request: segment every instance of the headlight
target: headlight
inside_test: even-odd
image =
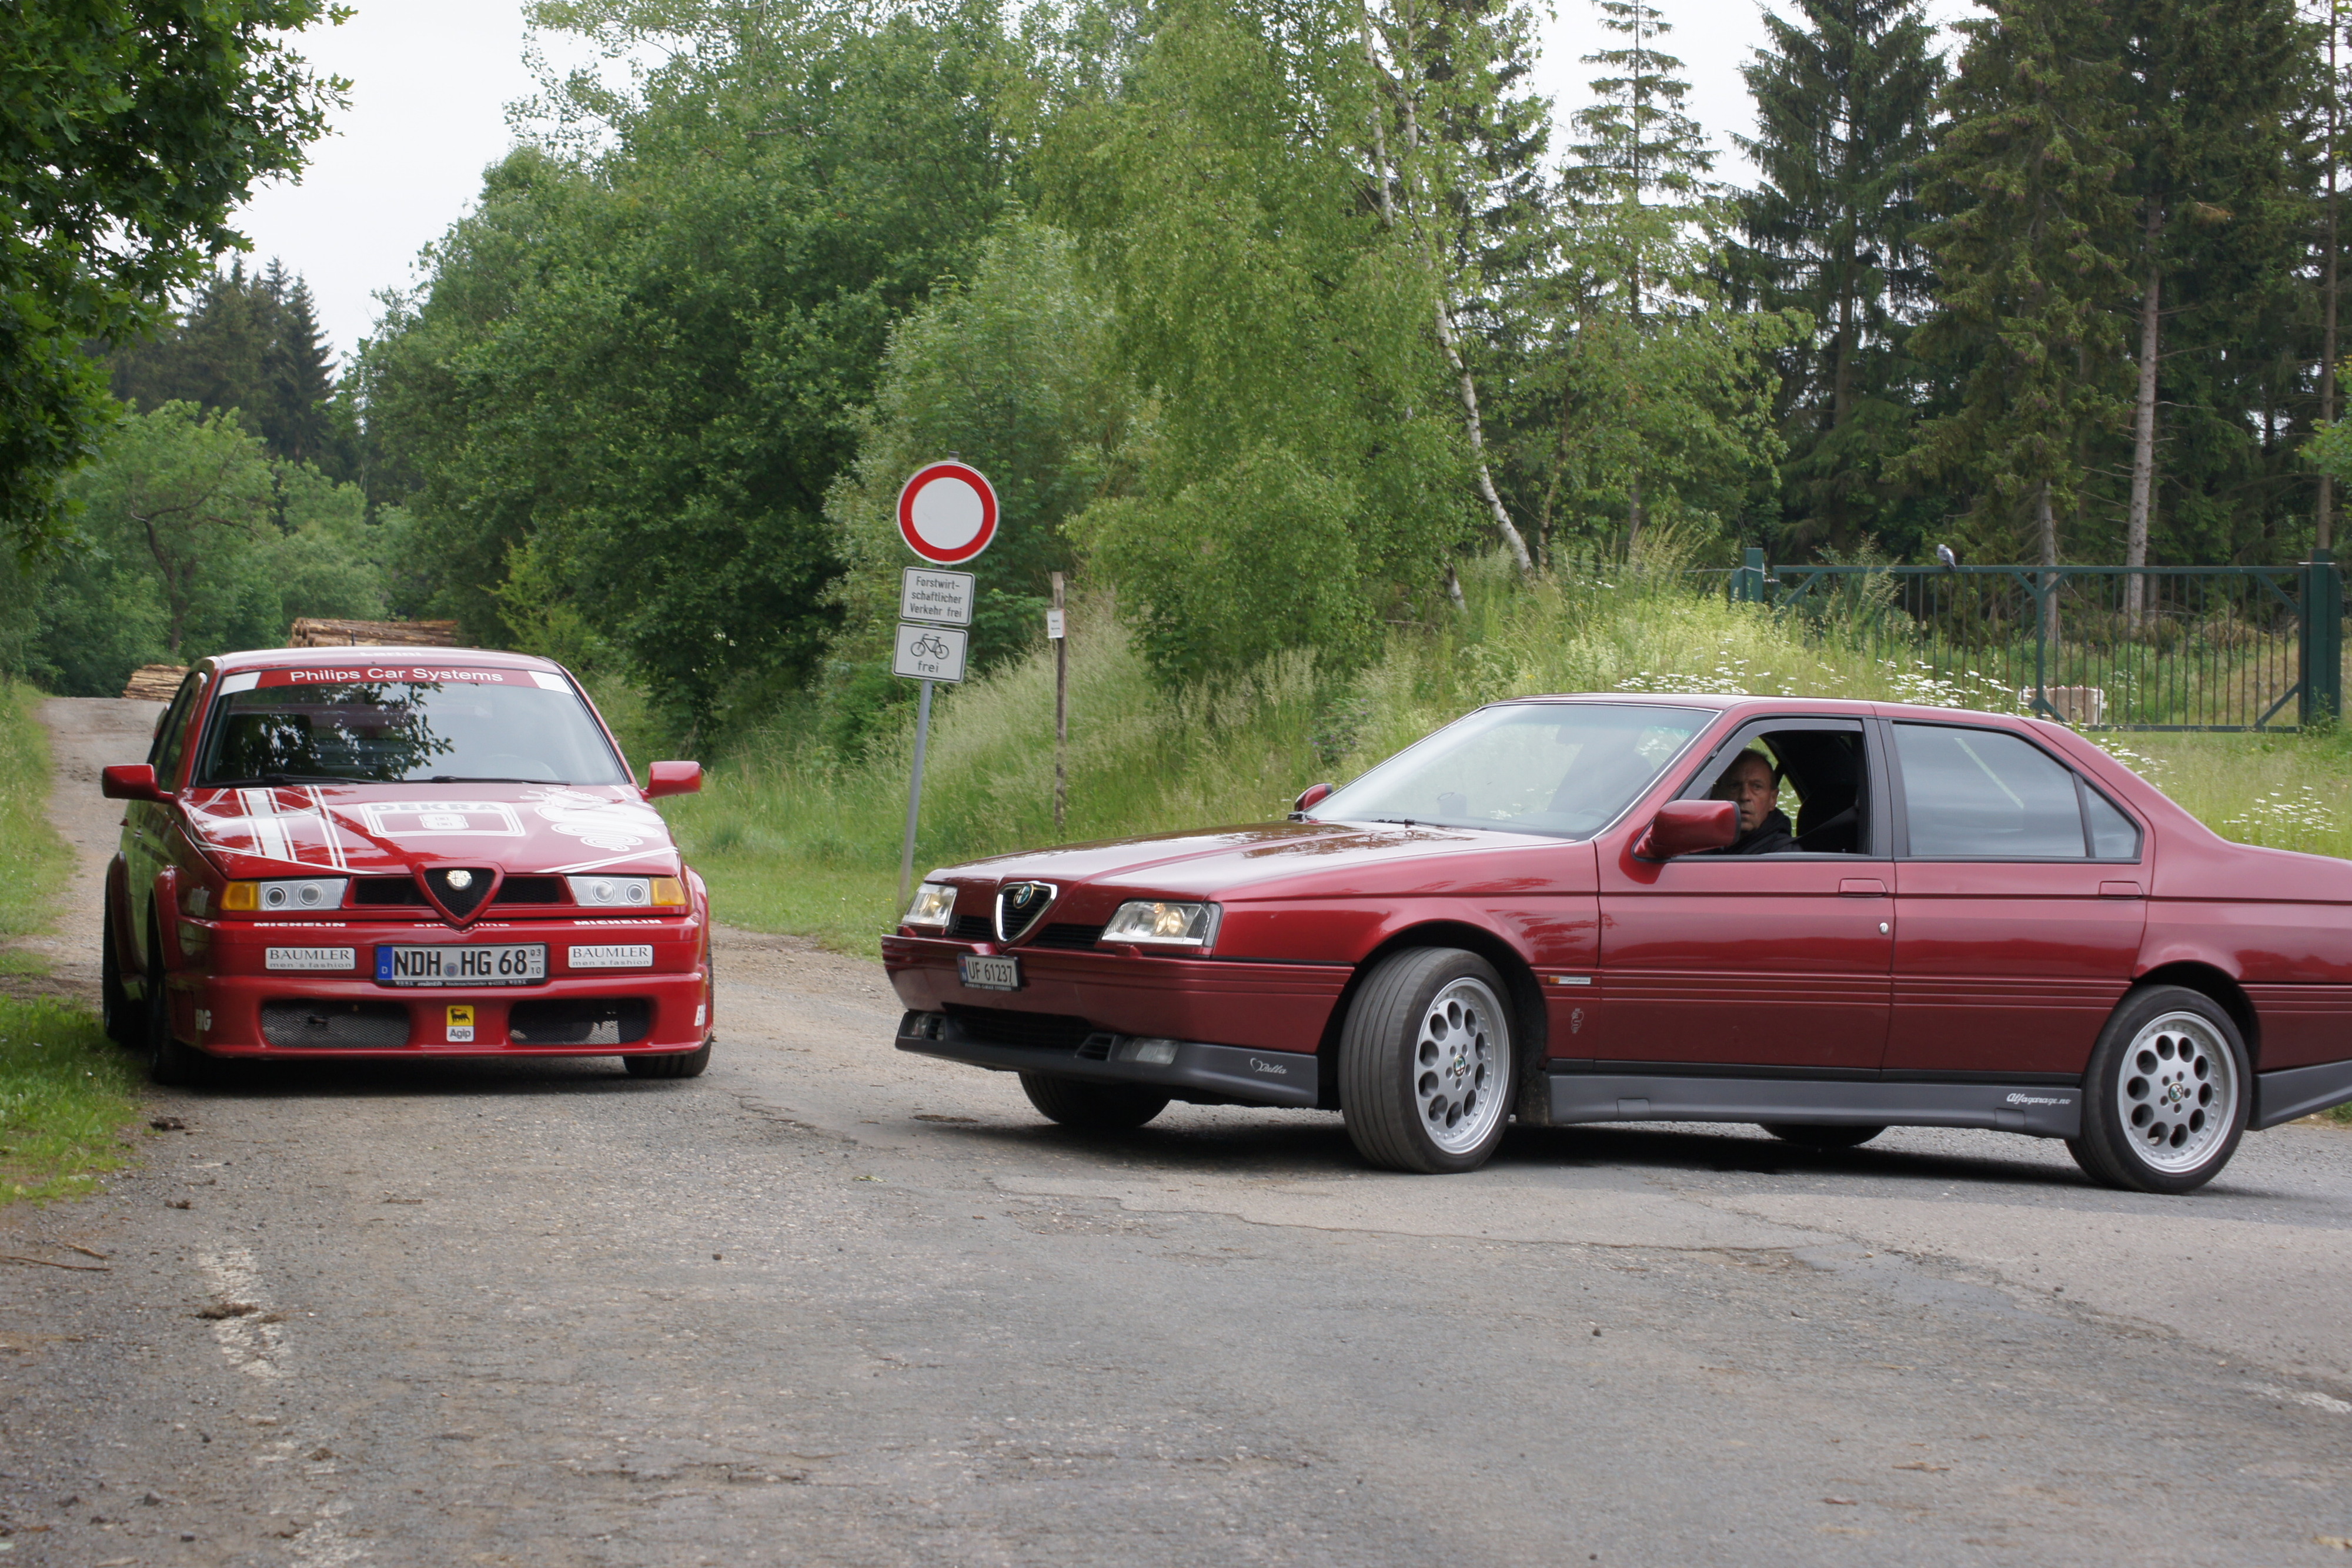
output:
[[[945,928],[950,921],[957,891],[951,884],[924,883],[917,890],[913,903],[904,919],[904,925]]]
[[[342,905],[347,879],[338,878],[230,882],[224,890],[220,906],[224,911],[282,913],[337,909]]]
[[[1139,901],[1121,904],[1103,932],[1101,942],[1189,946],[1206,950],[1213,944],[1222,911],[1215,904]]]
[[[655,905],[681,905],[684,902],[683,890],[677,878],[619,876],[578,875],[566,877],[575,904],[597,908],[641,908]]]

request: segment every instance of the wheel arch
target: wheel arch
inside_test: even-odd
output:
[[[1520,1112],[1531,1103],[1528,1086],[1538,1082],[1547,1050],[1546,1009],[1540,985],[1526,957],[1506,939],[1491,930],[1465,921],[1437,919],[1411,925],[1390,934],[1359,960],[1330,1012],[1317,1049],[1320,1060],[1318,1109],[1339,1109],[1337,1060],[1339,1040],[1357,993],[1372,969],[1394,952],[1420,947],[1451,947],[1471,952],[1488,961],[1506,983],[1512,1009]]]
[[[2261,1060],[2261,1027],[2259,1014],[2242,988],[2234,978],[2214,965],[2190,960],[2180,960],[2160,965],[2135,977],[2133,990],[2154,985],[2175,985],[2203,994],[2226,1011],[2239,1029],[2252,1066],[2259,1071]]]

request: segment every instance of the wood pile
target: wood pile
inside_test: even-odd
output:
[[[174,696],[187,672],[186,665],[152,664],[138,668],[131,675],[121,695],[127,699],[167,702]]]
[[[382,622],[306,617],[294,621],[287,647],[310,647],[381,645],[442,647],[457,647],[457,623],[453,621]]]

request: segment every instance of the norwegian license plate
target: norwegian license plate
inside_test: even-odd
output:
[[[1021,989],[1020,958],[1010,956],[978,956],[965,955],[959,957],[960,978],[967,988],[1009,991]]]
[[[547,977],[547,949],[545,944],[447,944],[430,946],[379,946],[375,951],[375,979],[379,984],[416,987],[520,985],[543,980]]]

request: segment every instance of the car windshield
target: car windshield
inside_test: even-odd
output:
[[[197,786],[317,782],[417,783],[510,781],[582,785],[626,783],[630,777],[581,698],[561,678],[527,672],[444,672],[448,680],[294,681],[310,672],[273,671],[224,679],[194,778]]]
[[[1595,833],[1619,815],[1711,719],[1707,712],[1638,705],[1533,703],[1491,706],[1466,716],[1386,761],[1315,805],[1307,814],[1312,821],[1395,821],[1511,831],[1575,838]]]

